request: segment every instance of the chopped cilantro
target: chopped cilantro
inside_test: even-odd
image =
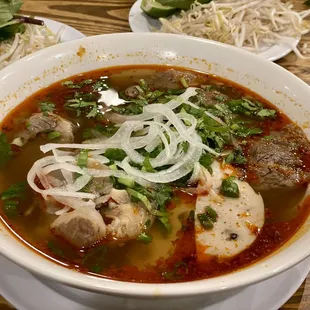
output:
[[[138,241],[142,241],[143,243],[148,244],[152,241],[153,237],[149,235],[148,235],[145,233],[141,233],[137,238]]]
[[[153,173],[153,172],[157,172],[156,171],[152,166],[150,160],[148,156],[146,156],[143,163],[143,167],[145,171]]]
[[[54,104],[50,102],[40,102],[39,104],[39,108],[41,112],[42,112],[44,116],[48,116],[48,113],[52,113],[55,109],[55,104]]]
[[[108,250],[106,246],[104,245],[100,245],[95,248],[90,250],[84,257],[82,261],[82,265],[89,269],[92,272],[96,273],[100,273],[102,270],[102,265],[104,261],[106,254]]]
[[[105,151],[104,156],[106,157],[110,160],[117,161],[122,161],[127,155],[125,151],[121,149],[115,148],[109,148]]]
[[[67,87],[70,88],[79,89],[85,86],[86,85],[92,84],[93,82],[93,80],[91,79],[86,79],[79,83],[75,84],[73,81],[69,80],[62,82],[62,85]]]
[[[3,200],[7,200],[15,198],[24,198],[26,187],[26,182],[19,182],[9,187],[8,189],[1,193],[1,199]]]
[[[60,257],[64,257],[64,253],[62,249],[57,245],[56,246],[55,242],[50,240],[47,245],[50,251],[56,255]]]
[[[207,215],[208,214],[203,213],[202,214],[198,214],[197,217],[199,221],[203,228],[207,229],[211,229],[215,226],[214,225],[212,221]]]
[[[233,181],[237,178],[233,176],[227,178],[222,181],[221,190],[221,192],[224,196],[232,198],[239,198],[240,195],[239,188],[236,182]]]

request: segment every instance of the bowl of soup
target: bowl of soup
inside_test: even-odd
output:
[[[309,86],[279,66],[244,51],[218,43],[189,37],[161,34],[115,34],[87,38],[55,46],[26,57],[1,71],[0,148],[1,179],[0,234],[0,253],[31,272],[57,282],[78,288],[109,294],[142,297],[171,297],[207,294],[240,288],[265,280],[289,269],[309,256],[310,250],[308,183],[310,179],[310,144],[308,139],[309,113]]]

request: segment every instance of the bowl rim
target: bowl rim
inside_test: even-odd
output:
[[[41,277],[80,289],[103,293],[111,295],[125,295],[129,297],[148,298],[165,298],[200,295],[211,293],[228,291],[237,289],[257,283],[275,276],[293,267],[303,260],[310,256],[310,250],[304,249],[277,268],[276,270],[265,271],[259,274],[251,275],[250,268],[258,262],[247,267],[229,274],[213,278],[179,283],[144,283],[126,282],[91,276],[76,271],[70,270],[71,276],[66,275],[70,273],[63,271],[67,268],[51,262],[55,267],[47,270],[36,264],[35,260],[27,261],[22,259],[5,247],[0,245],[0,253],[4,256],[18,265]],[[0,71],[0,78],[11,72],[18,71],[19,66],[28,61],[35,56],[43,57],[58,51],[72,48],[90,42],[108,38],[116,40],[120,40],[124,37],[134,37],[142,41],[148,38],[166,38],[170,40],[180,40],[186,43],[200,42],[206,45],[211,45],[233,51],[241,57],[247,57],[254,61],[270,68],[278,74],[289,76],[291,80],[299,84],[299,88],[304,88],[304,91],[309,91],[309,86],[303,81],[290,72],[279,66],[271,62],[249,52],[236,47],[204,39],[180,35],[155,33],[117,33],[115,34],[106,34],[82,38],[74,41],[67,42],[38,51],[19,60]],[[234,281],[233,285],[229,285],[229,276],[235,274],[240,275],[244,273],[246,276]],[[34,251],[26,244],[18,240],[30,251]],[[48,260],[39,254],[35,254],[42,260]],[[215,285],[207,285],[206,281]],[[161,293],[156,293],[159,288]],[[259,263],[265,260],[264,257]]]

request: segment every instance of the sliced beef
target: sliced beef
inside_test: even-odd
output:
[[[249,171],[257,177],[251,183],[251,185],[258,190],[272,189],[277,188],[293,187],[307,183],[310,181],[310,174],[303,169],[304,164],[302,158],[305,153],[310,153],[310,144],[302,130],[296,126],[291,124],[279,131],[271,133],[271,140],[262,139],[256,142],[250,147],[248,160],[249,166]]]
[[[157,88],[172,89],[180,88],[181,84],[181,78],[184,78],[188,85],[191,86],[199,86],[199,84],[197,84],[197,77],[194,73],[178,71],[178,70],[171,69],[169,70],[163,71],[159,71],[154,74],[148,79],[148,83]]]
[[[30,139],[34,139],[39,133],[46,133],[54,131],[59,131],[60,135],[58,142],[69,143],[73,142],[74,138],[73,133],[74,128],[73,124],[69,121],[55,114],[51,113],[45,115],[42,113],[35,113],[28,119],[27,124],[27,129],[20,133],[17,136],[12,143],[20,146],[24,146]]]
[[[61,215],[51,224],[51,228],[55,235],[63,238],[67,241],[74,246],[78,248],[85,248],[89,247],[93,245],[102,238],[106,235],[106,226],[100,213],[94,209],[87,208],[87,210],[75,210],[66,214]]]

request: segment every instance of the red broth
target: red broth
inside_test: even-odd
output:
[[[184,193],[176,186],[174,190],[174,196],[167,206],[172,229],[170,233],[166,232],[160,223],[156,222],[149,231],[153,238],[152,242],[145,244],[137,240],[113,242],[108,238],[103,239],[92,247],[78,250],[67,242],[53,234],[49,227],[57,216],[47,214],[42,207],[44,203],[42,197],[27,189],[26,197],[19,202],[16,216],[11,217],[6,214],[4,206],[0,209],[1,219],[20,240],[31,245],[33,249],[60,263],[84,273],[89,273],[116,280],[147,283],[181,282],[209,278],[229,273],[250,265],[271,254],[285,244],[296,232],[309,216],[310,202],[308,198],[303,205],[298,205],[306,190],[306,184],[290,189],[262,191],[265,207],[265,223],[253,244],[243,252],[231,258],[215,258],[205,263],[199,263],[196,258],[196,249],[194,223],[190,219],[190,211],[195,209],[196,196]],[[73,122],[78,128],[75,134],[75,142],[81,142],[84,130],[97,124],[106,124],[110,121],[106,119],[95,120],[76,115],[75,111],[66,109],[65,104],[76,92],[87,93],[91,92],[91,86],[86,84],[78,90],[63,86],[60,81],[37,92],[23,102],[4,119],[1,125],[2,132],[6,134],[8,141],[12,141],[16,134],[25,128],[25,120],[38,111],[38,104],[43,101],[55,104],[55,113]],[[120,92],[142,79],[151,85],[152,90],[163,89],[162,85],[157,85],[158,81],[151,79],[155,72],[164,72],[170,68],[162,66],[126,66],[103,69],[78,75],[69,79],[75,84],[90,79],[97,80],[101,77],[108,77],[109,85]],[[48,143],[47,134],[42,133],[23,147],[11,147],[14,155],[2,169],[0,185],[1,192],[17,182],[25,180],[28,172],[34,162],[43,156],[39,149],[40,145]],[[258,101],[268,108],[275,109],[273,105],[256,94],[230,81],[197,72],[189,72],[196,75],[194,82],[197,85],[210,85],[230,100],[246,97]],[[247,143],[242,147],[246,157],[248,148],[254,141],[268,135],[273,131],[280,131],[291,122],[287,116],[277,110],[277,117],[273,120],[256,120],[255,125],[262,129],[261,135],[244,138]],[[244,179],[250,181],[257,177],[254,173],[247,171],[247,164],[236,165]],[[309,171],[309,154],[306,150],[303,154],[304,160],[304,171]],[[186,73],[185,69],[177,68],[181,72]]]

